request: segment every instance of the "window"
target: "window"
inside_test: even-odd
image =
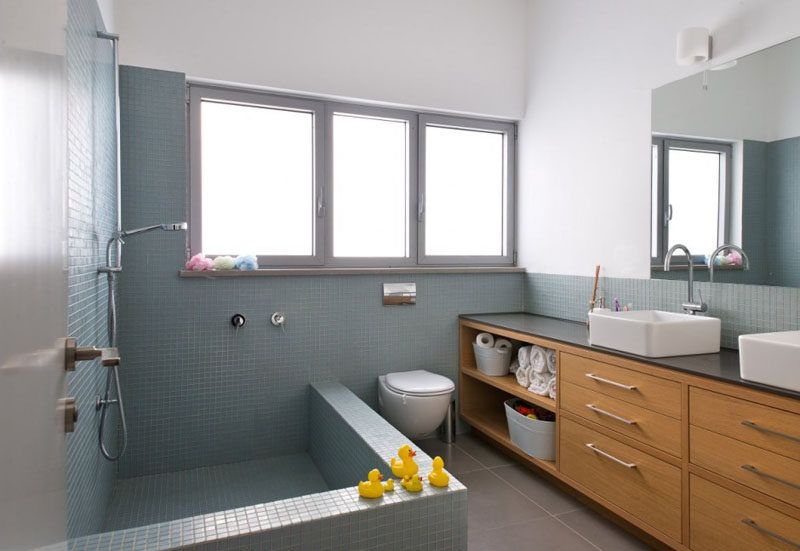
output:
[[[710,254],[720,244],[728,241],[729,213],[728,203],[731,186],[731,145],[719,143],[662,138],[654,138],[652,148],[652,222],[651,255],[653,265],[662,265],[667,251],[675,244],[683,244],[692,252],[693,260],[702,262],[705,255]]]
[[[190,90],[190,172],[191,251],[213,255],[258,254],[260,266],[384,267],[424,265],[513,265],[514,124],[508,123],[422,114],[409,111],[191,85]]]

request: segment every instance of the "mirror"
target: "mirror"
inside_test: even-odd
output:
[[[651,275],[658,278],[685,278],[685,273],[663,271],[664,253],[675,243],[688,245],[694,261],[704,262],[718,244],[729,243],[741,246],[750,258],[750,270],[744,271],[734,263],[715,269],[715,281],[782,286],[800,286],[800,116],[800,37],[663,86],[652,91],[652,142]],[[707,280],[707,273],[701,270],[697,275],[698,280]]]

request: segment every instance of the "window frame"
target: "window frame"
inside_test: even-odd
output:
[[[326,211],[325,230],[325,243],[327,252],[324,265],[328,267],[369,267],[373,268],[384,267],[405,267],[417,265],[417,223],[415,214],[418,190],[417,179],[417,114],[409,111],[339,102],[325,102],[326,135],[325,140],[325,171],[324,202]],[[338,113],[379,119],[402,120],[407,123],[407,183],[408,195],[406,199],[406,220],[408,251],[408,257],[337,257],[333,255],[334,224],[335,206],[334,201],[333,116]]]
[[[319,162],[320,154],[323,150],[324,130],[324,106],[321,102],[299,98],[294,98],[235,90],[219,87],[190,85],[188,95],[189,124],[188,133],[189,142],[190,176],[188,198],[190,218],[189,231],[191,256],[202,251],[202,215],[201,106],[204,99],[222,103],[230,103],[279,108],[312,113],[313,132],[312,167],[313,180],[312,200],[313,242],[311,255],[258,255],[259,267],[290,266],[323,266],[325,261],[323,212],[324,182],[323,163]],[[223,254],[246,254],[246,251],[231,251]]]
[[[201,106],[203,100],[312,112],[314,128],[313,251],[312,256],[258,255],[260,269],[327,268],[365,268],[486,267],[512,267],[516,265],[516,123],[503,121],[424,113],[413,110],[331,100],[314,97],[255,90],[187,81],[187,198],[189,217],[189,255],[202,252],[202,223]],[[333,202],[333,117],[336,113],[404,121],[408,123],[408,172],[407,223],[408,257],[333,257],[333,223],[335,206]],[[504,135],[504,235],[503,254],[498,256],[440,256],[424,255],[425,214],[424,209],[425,148],[425,127],[429,125],[500,133]],[[242,254],[246,251],[233,251],[225,254]]]
[[[419,114],[419,172],[418,231],[418,265],[452,266],[459,265],[484,266],[512,266],[516,264],[515,222],[516,206],[515,188],[516,124],[504,122],[441,115]],[[504,219],[503,238],[503,250],[501,255],[485,256],[460,256],[428,255],[425,250],[425,233],[426,161],[426,130],[428,126],[500,133],[504,138],[504,165],[505,187],[503,197]]]
[[[720,174],[718,203],[717,246],[729,242],[731,230],[732,161],[733,147],[730,143],[670,136],[653,136],[651,146],[657,147],[657,182],[655,187],[651,180],[651,193],[657,193],[657,210],[661,219],[660,223],[655,225],[658,254],[654,257],[651,250],[651,267],[656,268],[663,268],[669,242],[669,221],[671,217],[669,210],[669,150],[676,149],[719,153],[723,155],[720,160]],[[695,252],[691,255],[694,263],[705,264],[705,255],[714,251],[704,251],[699,253]],[[674,265],[687,265],[688,261],[685,254],[676,255],[674,257]],[[653,225],[651,220],[651,233]]]

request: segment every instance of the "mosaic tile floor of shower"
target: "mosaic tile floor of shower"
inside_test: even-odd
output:
[[[263,459],[118,480],[115,486],[104,527],[106,532],[168,521],[196,515],[326,491],[330,489],[307,452]]]

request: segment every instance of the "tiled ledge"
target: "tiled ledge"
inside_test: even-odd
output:
[[[513,266],[505,267],[400,267],[378,268],[282,268],[262,269],[246,271],[236,270],[216,270],[198,271],[182,270],[178,272],[181,278],[208,278],[206,279],[237,277],[301,276],[369,275],[416,274],[470,274],[493,273],[524,273],[526,268]]]

